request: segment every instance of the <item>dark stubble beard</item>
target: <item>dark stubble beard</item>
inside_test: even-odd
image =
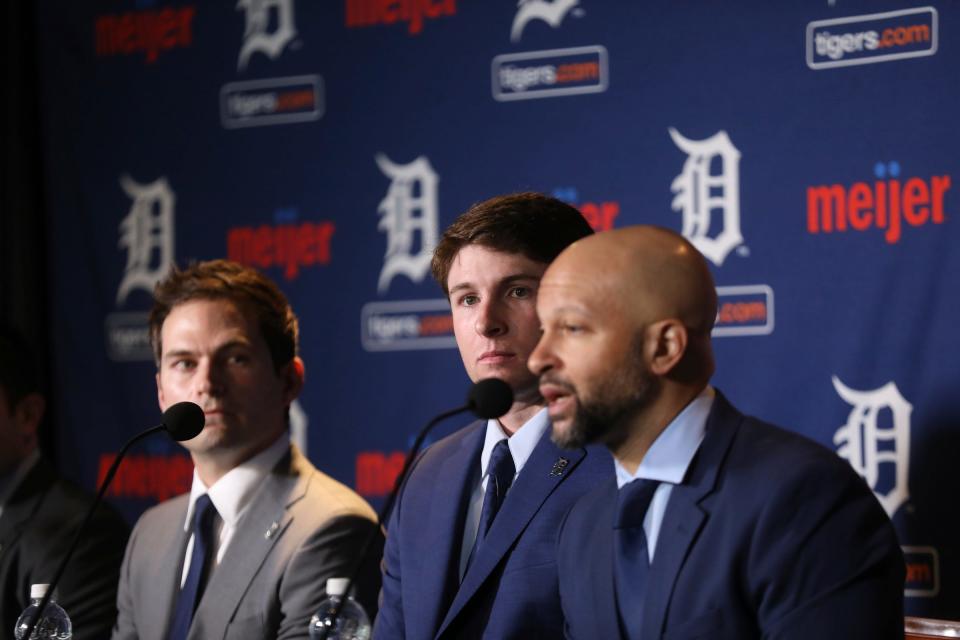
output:
[[[610,370],[612,375],[606,380],[598,382],[595,386],[596,392],[592,397],[584,397],[570,384],[557,381],[577,396],[577,408],[569,429],[563,433],[553,430],[551,436],[555,444],[565,449],[577,449],[589,444],[600,443],[612,449],[618,448],[628,438],[632,420],[636,415],[651,404],[659,389],[659,380],[646,367],[641,358],[639,348],[633,344],[623,365]]]

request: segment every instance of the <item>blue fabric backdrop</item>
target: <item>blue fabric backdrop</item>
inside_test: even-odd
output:
[[[411,437],[431,415],[460,403],[468,384],[452,339],[448,309],[424,265],[441,230],[472,203],[505,192],[536,189],[575,203],[597,229],[649,222],[684,232],[710,259],[720,291],[716,383],[741,409],[808,435],[846,457],[870,483],[897,526],[908,557],[908,612],[960,618],[960,522],[952,505],[960,480],[955,471],[960,419],[958,198],[951,179],[960,169],[957,120],[960,11],[954,4],[845,0],[800,3],[543,0],[398,0],[186,2],[44,0],[38,3],[44,132],[61,454],[75,478],[91,488],[122,441],[159,418],[145,322],[152,284],[175,263],[226,256],[259,267],[281,284],[300,316],[308,385],[293,413],[293,433],[317,465],[378,503],[389,486]],[[188,488],[190,465],[176,446],[158,439],[140,447],[124,467],[110,497],[132,518],[153,502]]]

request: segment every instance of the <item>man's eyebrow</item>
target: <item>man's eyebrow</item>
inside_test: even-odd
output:
[[[232,348],[241,347],[248,347],[252,344],[246,339],[236,338],[219,345],[216,350],[216,354]],[[162,356],[163,360],[180,357],[191,356],[195,356],[196,352],[191,349],[176,349],[165,352]]]
[[[498,287],[500,287],[518,282],[528,281],[532,281],[536,282],[540,280],[541,276],[532,274],[522,273],[508,275],[496,283]],[[449,293],[452,294],[457,291],[475,288],[473,283],[468,281],[460,283],[449,289]]]
[[[194,355],[194,351],[187,349],[178,349],[165,352],[162,356],[163,361],[168,359]]]

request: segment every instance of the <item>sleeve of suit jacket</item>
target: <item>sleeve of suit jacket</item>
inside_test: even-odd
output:
[[[905,569],[902,555],[892,525],[865,483],[845,463],[816,465],[805,474],[782,470],[788,480],[760,514],[747,567],[748,577],[763,636],[771,638],[902,638],[902,593]]]
[[[401,562],[402,534],[399,519],[404,492],[408,483],[404,482],[387,522],[386,539],[381,566],[382,584],[379,602],[379,609],[373,633],[373,640],[393,640],[405,638],[405,628],[402,597]],[[408,482],[417,470],[427,451],[422,451],[412,465],[406,477]]]
[[[112,640],[136,640],[138,636],[133,614],[134,608],[131,584],[131,565],[140,536],[139,535],[143,520],[141,519],[136,524],[129,538],[124,555],[119,578],[119,582],[116,592],[116,602],[117,616],[112,635]]]

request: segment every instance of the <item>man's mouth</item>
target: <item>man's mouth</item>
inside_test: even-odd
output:
[[[516,354],[512,352],[499,350],[486,351],[478,358],[478,362],[482,364],[501,364],[515,359]]]
[[[574,407],[576,400],[573,390],[569,386],[550,382],[541,382],[539,387],[540,393],[547,403],[548,407],[548,411],[551,417],[568,414]]]

